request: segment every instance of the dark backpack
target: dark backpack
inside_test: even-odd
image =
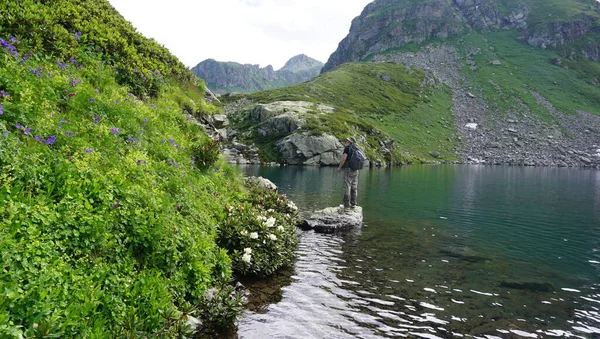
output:
[[[349,168],[352,170],[359,170],[363,169],[365,161],[366,161],[366,156],[362,150],[355,146],[350,146],[350,151]]]

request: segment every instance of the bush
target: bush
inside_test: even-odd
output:
[[[294,260],[297,241],[296,226],[298,222],[297,207],[285,197],[274,192],[250,186],[250,194],[245,200],[238,204],[227,207],[225,219],[218,225],[219,237],[219,245],[228,250],[232,259],[234,271],[241,275],[249,275],[262,277],[272,274],[282,267],[290,265]]]
[[[193,147],[193,152],[194,156],[193,159],[195,164],[197,168],[201,170],[205,170],[209,168],[215,164],[219,158],[221,153],[220,145],[216,141],[210,140],[210,141],[198,144]]]

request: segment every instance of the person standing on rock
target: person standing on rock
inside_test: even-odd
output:
[[[358,184],[359,170],[352,170],[349,165],[349,161],[352,156],[353,151],[353,147],[356,143],[355,138],[351,137],[345,139],[345,147],[343,152],[342,159],[338,167],[338,172],[341,172],[344,168],[344,193],[343,202],[344,208],[349,208],[357,206],[357,192]]]

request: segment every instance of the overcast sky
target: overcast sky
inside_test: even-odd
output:
[[[277,69],[281,68],[289,58],[299,54],[305,54],[324,63],[337,47],[339,42],[348,34],[352,19],[360,14],[362,9],[373,0],[108,0],[114,7],[144,35],[154,39],[166,47],[186,65],[192,67],[209,57],[221,61],[233,61],[241,63],[259,64],[264,67],[270,64]]]

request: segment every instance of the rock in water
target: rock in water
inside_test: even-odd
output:
[[[317,211],[312,215],[304,220],[302,227],[306,230],[314,229],[317,233],[333,233],[361,226],[363,218],[362,211],[362,207],[357,206],[353,208],[345,209],[342,207],[329,207],[319,211]]]

